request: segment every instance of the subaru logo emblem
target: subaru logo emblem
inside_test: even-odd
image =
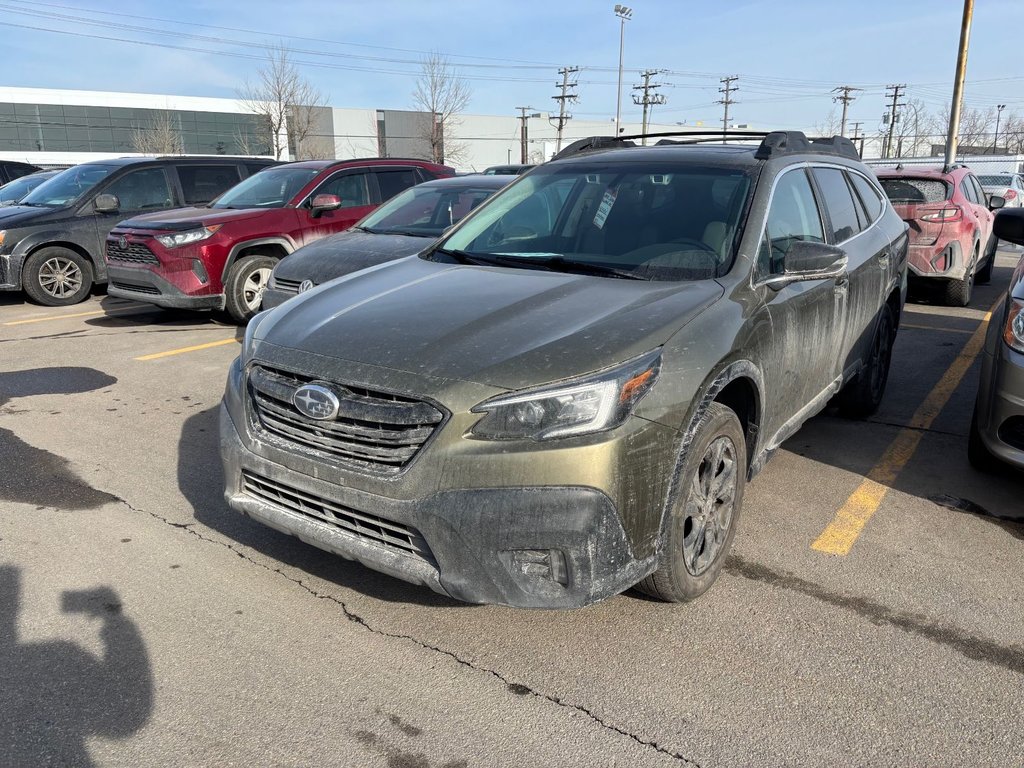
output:
[[[313,288],[314,284],[312,280],[307,279],[302,281],[299,285],[298,290],[299,293],[305,292]]]
[[[319,420],[328,420],[336,417],[340,407],[340,400],[331,390],[323,386],[315,384],[308,384],[298,388],[293,394],[292,401],[300,413],[312,419]]]
[[[125,250],[128,248],[128,241],[127,236],[121,235],[118,240],[118,245],[120,249]]]

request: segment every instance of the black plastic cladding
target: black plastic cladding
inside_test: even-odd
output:
[[[818,154],[840,156],[860,161],[860,157],[851,139],[839,136],[809,139],[804,133],[797,131],[777,131],[771,132],[745,131],[741,132],[730,132],[724,136],[719,132],[670,132],[632,135],[619,138],[603,136],[588,137],[574,142],[552,157],[556,160],[591,151],[630,148],[638,146],[631,139],[662,138],[656,146],[693,144],[726,140],[735,141],[747,140],[762,137],[762,141],[754,156],[762,160],[789,154]],[[677,141],[667,140],[669,136],[685,137]]]

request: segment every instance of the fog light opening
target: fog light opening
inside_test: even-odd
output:
[[[208,274],[201,260],[199,259],[192,259],[192,270],[201,283],[206,284],[209,280]]]
[[[556,549],[544,550],[512,550],[512,565],[525,576],[537,579],[546,579],[564,586],[568,585],[568,569],[564,552]]]

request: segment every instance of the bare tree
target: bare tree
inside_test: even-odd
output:
[[[830,137],[835,136],[840,134],[841,126],[841,121],[835,108],[832,108],[823,120],[814,124],[813,127],[815,133],[820,136]]]
[[[962,109],[959,128],[958,144],[964,148],[973,147],[990,147],[992,143],[993,132],[995,120],[995,109],[990,107],[984,110],[973,108]],[[949,123],[950,105],[946,104],[937,123],[938,133],[942,135],[942,143],[945,143],[945,137],[948,133]]]
[[[999,135],[997,138],[1000,150],[1004,148],[1008,154],[1024,154],[1024,117],[1012,112],[1001,120]]]
[[[143,154],[154,155],[165,155],[182,154],[184,150],[180,128],[176,119],[172,113],[164,111],[158,113],[144,126],[135,126],[131,132],[131,142],[133,151]]]
[[[238,93],[241,102],[246,110],[263,118],[270,132],[269,140],[276,159],[281,159],[290,147],[298,160],[309,154],[320,151],[321,138],[315,135],[318,113],[327,104],[324,95],[303,77],[293,62],[288,48],[280,44],[268,50],[266,64],[258,70],[254,82],[247,80]]]
[[[930,154],[932,135],[938,132],[937,119],[928,109],[924,102],[919,99],[909,99],[899,110],[900,120],[896,123],[893,132],[894,157],[909,157],[926,156]]]
[[[459,116],[469,103],[472,93],[468,84],[453,68],[446,57],[435,51],[421,61],[421,73],[412,95],[414,107],[434,117],[426,122],[423,139],[429,144],[430,159],[436,163],[458,162],[464,159],[468,148],[464,142],[459,142],[455,137],[456,130],[460,124]]]

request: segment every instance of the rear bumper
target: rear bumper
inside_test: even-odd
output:
[[[655,559],[635,560],[615,505],[608,496],[595,488],[546,486],[451,490],[412,500],[392,499],[305,475],[247,450],[226,407],[222,407],[220,420],[222,456],[226,477],[225,499],[230,506],[271,527],[370,568],[466,602],[499,604],[532,608],[575,608],[612,596],[636,583],[655,568]]]
[[[191,295],[149,268],[119,265],[116,261],[109,261],[108,266],[108,295],[149,303],[168,308],[195,309],[224,309],[225,301],[223,294],[203,295]]]
[[[912,243],[908,249],[908,264],[910,272],[914,277],[925,278],[938,278],[962,280],[967,274],[967,265],[962,244],[957,240],[941,240],[933,245],[917,245]]]

